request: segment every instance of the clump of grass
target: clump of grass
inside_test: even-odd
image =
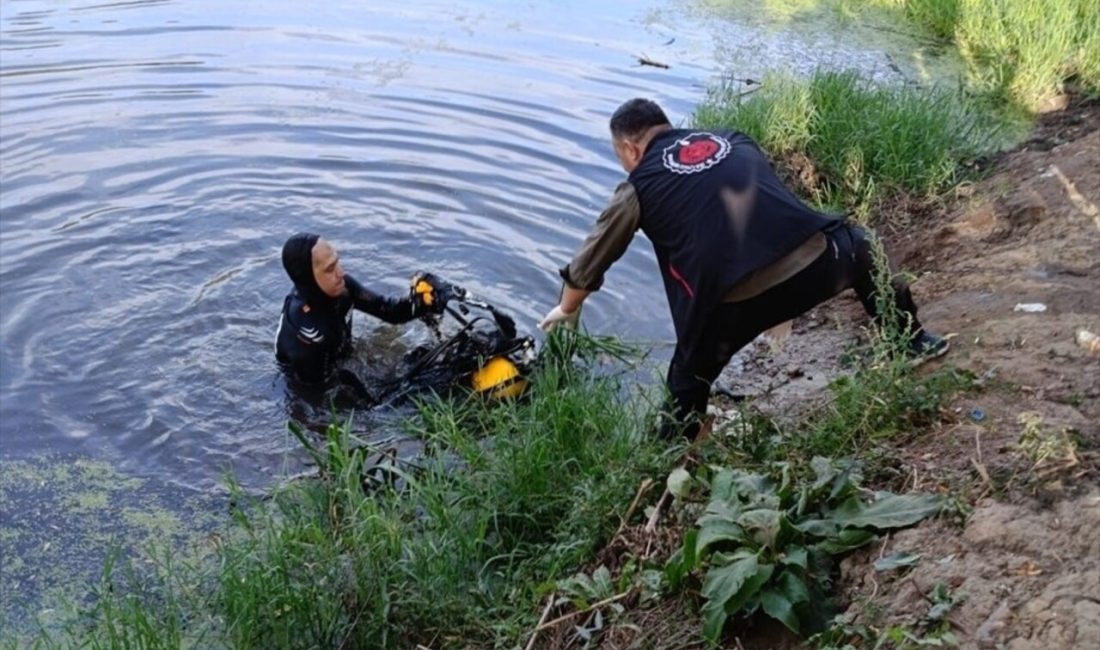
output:
[[[968,64],[973,87],[1030,112],[1038,110],[1060,93],[1066,80],[1073,79],[1092,92],[1100,92],[1100,4],[1092,0],[1052,0],[1048,2],[1035,2],[1031,0],[870,0],[875,4],[885,4],[902,8],[911,19],[938,37],[955,43]]]
[[[784,160],[800,153],[808,157],[812,172],[803,174],[803,189],[817,205],[849,211],[866,221],[876,203],[898,190],[926,198],[950,187],[958,177],[959,163],[978,154],[982,118],[964,107],[953,93],[904,87],[878,87],[853,72],[818,71],[805,80],[774,74],[766,76],[760,90],[745,96],[731,85],[716,89],[695,113],[693,123],[704,128],[731,128],[748,134],[772,155]]]
[[[616,378],[562,361],[542,366],[526,398],[489,407],[479,401],[425,401],[411,429],[426,441],[426,454],[416,465],[389,469],[395,483],[373,483],[369,494],[362,486],[364,449],[355,449],[345,427],[330,428],[326,452],[317,455],[330,469],[324,482],[292,489],[276,497],[276,508],[254,508],[241,522],[252,533],[249,543],[228,549],[222,575],[224,615],[238,647],[266,647],[289,643],[338,647],[392,647],[416,641],[446,645],[504,640],[526,627],[537,609],[538,587],[572,572],[596,550],[615,522],[612,512],[626,508],[640,478],[662,463],[661,448],[646,434],[647,416],[635,404],[623,404]]]
[[[934,35],[945,40],[952,40],[962,11],[963,0],[886,0],[890,4],[901,5],[907,15],[911,20],[927,29]]]
[[[777,461],[808,462],[816,456],[860,459],[873,471],[881,469],[882,454],[897,437],[916,431],[940,421],[943,407],[956,395],[976,386],[974,376],[946,364],[929,371],[917,371],[905,353],[910,337],[910,324],[905,315],[896,309],[894,301],[894,274],[889,268],[880,242],[876,242],[876,309],[881,316],[870,333],[870,346],[853,354],[853,371],[830,382],[828,398],[792,427],[749,409],[743,411],[740,425],[732,428],[730,454],[740,462],[755,466]]]
[[[916,373],[906,352],[912,333],[912,322],[895,307],[895,276],[888,262],[880,240],[874,239],[876,265],[875,292],[876,312],[880,315],[872,333],[869,354],[851,375],[838,378],[829,385],[833,398],[824,409],[808,421],[806,427],[792,442],[799,455],[873,456],[877,446],[902,432],[916,430],[939,420],[941,407],[953,396],[973,384],[973,377],[947,366],[925,374]]]

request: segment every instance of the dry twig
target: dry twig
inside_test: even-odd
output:
[[[613,541],[620,536],[627,526],[630,519],[637,507],[641,499],[649,490],[653,486],[654,482],[651,478],[645,478],[642,482],[635,496],[621,522],[619,527],[611,539]]]
[[[656,505],[653,512],[647,522],[645,528],[645,532],[649,535],[654,535],[656,532],[657,523],[663,510],[667,505],[668,500],[671,498],[671,492],[666,488],[660,499]]]
[[[691,454],[699,448],[709,437],[713,427],[714,417],[708,417],[702,424],[697,435],[691,446],[684,452],[682,461],[678,467],[685,468],[692,463],[693,459]],[[656,532],[657,523],[663,511],[666,507],[672,496],[667,486],[644,529],[651,541]],[[651,544],[647,542],[646,555],[648,556]]]
[[[875,577],[875,571],[874,564],[872,563],[869,574],[870,579],[873,585],[873,589],[871,594],[867,600],[873,600],[877,594],[880,585]],[[879,555],[880,560],[884,557],[885,551],[890,541],[890,533],[888,532],[881,545]]]
[[[640,65],[645,66],[650,66],[659,68],[664,69],[668,69],[671,67],[667,64],[661,63],[662,62],[653,61],[643,54],[642,56],[638,57],[638,61]]]
[[[994,486],[990,476],[984,465],[979,461],[972,457],[971,456],[970,461],[982,479],[986,486],[985,491],[978,497],[980,498],[984,497],[989,492],[993,490]]]
[[[555,599],[555,594],[551,593],[548,599],[547,603],[537,624],[524,650],[532,650],[540,631],[550,612],[552,610]]]
[[[582,614],[593,611],[599,608],[625,598],[633,593],[634,587],[624,592],[595,603],[587,608],[569,613],[537,626],[535,630],[536,633],[555,626]]]

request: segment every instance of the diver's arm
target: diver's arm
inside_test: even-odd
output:
[[[345,281],[349,294],[353,300],[353,305],[355,309],[369,314],[389,323],[398,324],[411,321],[419,315],[416,304],[411,298],[393,298],[380,295],[366,288],[353,278],[346,275]]]

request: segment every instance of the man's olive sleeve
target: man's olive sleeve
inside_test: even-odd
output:
[[[633,184],[624,181],[616,189],[608,205],[598,218],[595,225],[569,264],[558,272],[569,287],[588,291],[596,291],[601,287],[606,271],[624,254],[640,224],[640,206]]]

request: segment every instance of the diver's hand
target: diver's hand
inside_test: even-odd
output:
[[[575,329],[579,315],[579,309],[570,312],[566,312],[562,309],[561,305],[557,305],[546,314],[542,320],[538,324],[539,329],[545,332],[549,332],[560,324],[564,324],[571,329]]]
[[[413,302],[416,314],[421,315],[426,313],[439,314],[443,312],[448,297],[445,288],[447,286],[430,273],[418,272],[412,277],[410,285],[410,298]]]

